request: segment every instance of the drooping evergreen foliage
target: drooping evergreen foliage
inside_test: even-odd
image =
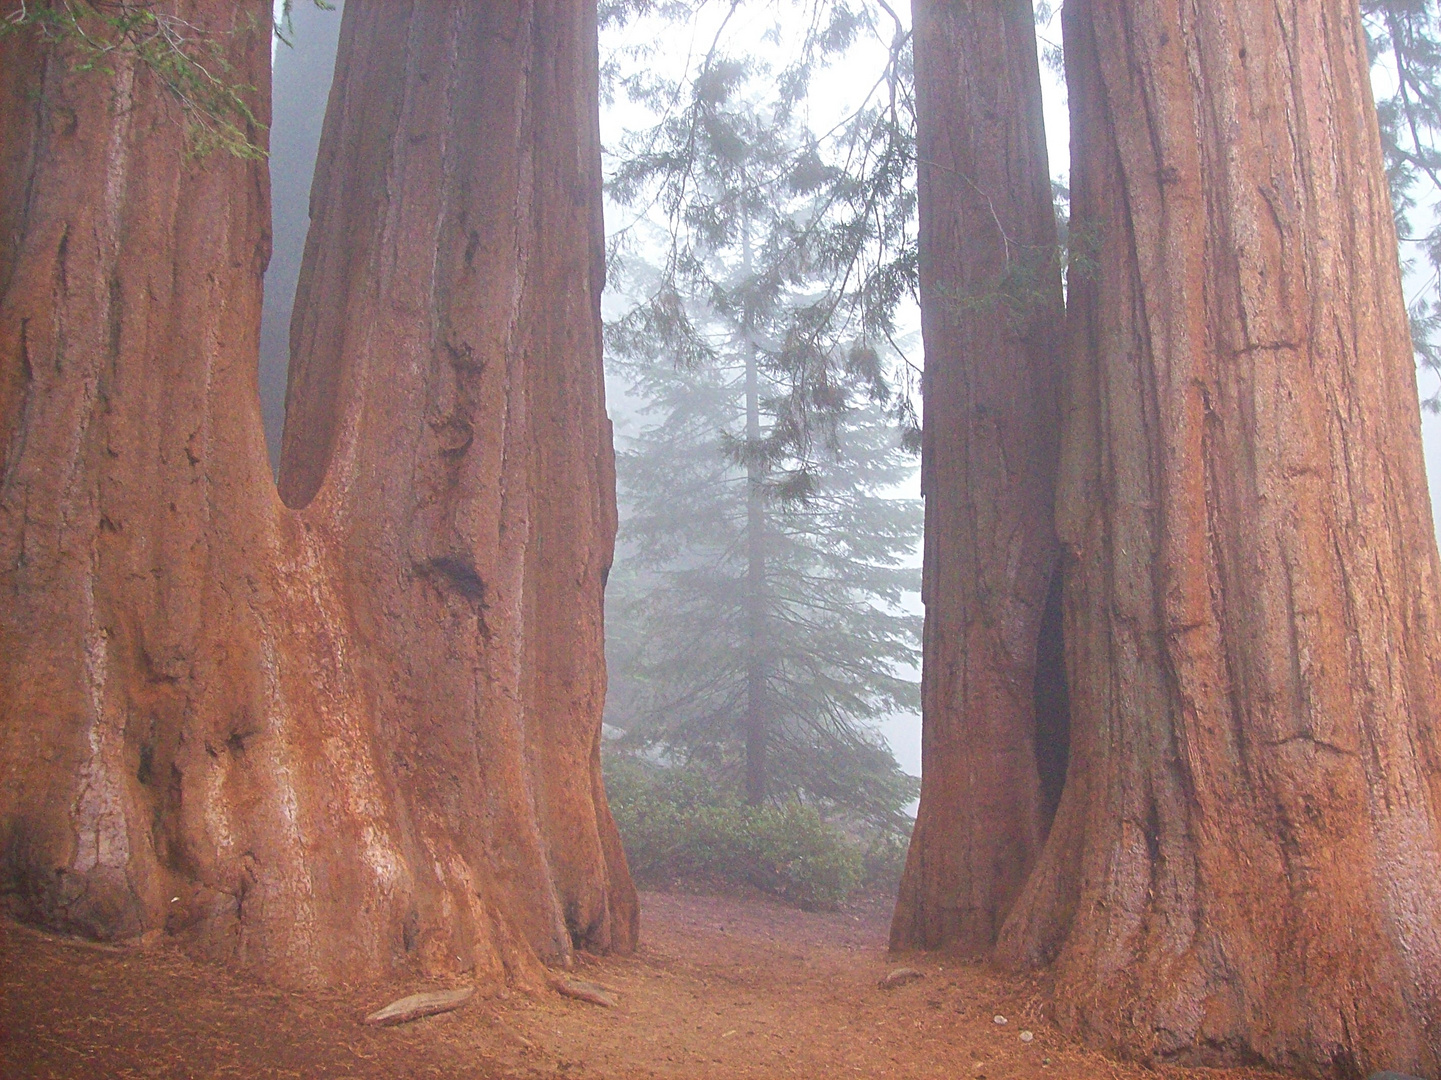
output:
[[[64,46],[76,71],[112,77],[123,64],[147,70],[167,92],[183,119],[188,154],[199,159],[216,150],[244,159],[266,158],[262,125],[253,110],[258,88],[235,80],[227,52],[230,36],[255,28],[244,19],[225,31],[209,27],[146,0],[42,0],[11,5],[0,17],[0,37],[29,32],[36,43]],[[284,0],[277,8],[272,30],[287,44],[294,0]],[[330,0],[312,0],[317,8],[330,9]]]
[[[902,808],[915,796],[915,782],[901,772],[871,723],[891,711],[916,709],[915,684],[897,673],[915,661],[920,619],[901,610],[902,594],[919,583],[910,561],[922,526],[918,502],[887,496],[915,467],[888,412],[885,328],[867,319],[865,295],[846,295],[834,276],[846,260],[847,226],[828,223],[836,180],[809,131],[775,102],[757,100],[747,65],[716,65],[700,87],[683,182],[668,169],[624,169],[613,191],[631,205],[658,191],[678,212],[677,238],[660,266],[629,256],[613,265],[621,290],[639,301],[608,327],[610,358],[644,406],[640,434],[618,440],[622,539],[606,596],[611,684],[607,718],[630,742],[708,772],[716,784],[744,794],[751,804],[796,798],[879,825],[903,828]]]
[[[766,215],[766,253],[759,254],[758,295],[804,279],[810,298],[790,297],[783,329],[765,359],[775,383],[789,397],[786,420],[771,431],[771,447],[808,457],[827,425],[831,384],[855,377],[857,364],[867,364],[866,391],[871,400],[887,409],[910,446],[920,446],[914,389],[920,357],[906,354],[897,341],[898,315],[916,295],[914,100],[909,28],[887,4],[825,0],[805,4],[803,29],[786,35],[779,22],[765,37],[788,43],[778,70],[733,47],[726,33],[745,4],[737,3],[699,40],[701,16],[714,4],[617,0],[601,8],[603,26],[648,18],[664,30],[648,38],[632,30],[603,66],[603,86],[649,118],[613,147],[609,195],[629,213],[609,221],[611,271],[642,250],[663,249],[641,303],[627,321],[668,335],[667,356],[682,363],[707,353],[710,347],[685,318],[682,300],[705,288],[704,260],[718,244],[735,241],[741,213]],[[864,90],[846,114],[815,120],[807,95],[819,73],[865,52]],[[659,55],[688,41],[698,53],[677,77],[654,63]],[[753,95],[765,84],[764,110],[746,118],[732,107],[738,96]],[[882,352],[895,363],[877,363]]]
[[[256,134],[262,128],[253,109],[256,87],[235,81],[227,52],[236,29],[216,30],[139,0],[43,0],[15,5],[0,16],[0,38],[17,33],[31,33],[33,42],[65,47],[75,70],[112,78],[121,66],[130,65],[148,71],[167,92],[183,117],[188,152],[197,159],[216,149],[244,159],[264,157],[266,153]]]

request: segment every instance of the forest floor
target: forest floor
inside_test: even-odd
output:
[[[617,990],[620,1005],[611,1009],[545,992],[472,1000],[458,1011],[391,1028],[366,1027],[360,1018],[394,998],[433,986],[414,985],[307,993],[277,991],[206,965],[165,944],[132,950],[79,944],[0,921],[0,1078],[36,1078],[217,1077],[388,1080],[407,1078],[786,1078],[984,1078],[988,1080],[1258,1080],[1275,1075],[1255,1070],[1149,1069],[1116,1063],[1067,1041],[1049,1022],[1045,987],[937,956],[889,956],[886,951],[887,911],[877,907],[815,915],[761,900],[647,893],[643,895],[643,945],[633,958],[584,958],[575,975]],[[904,964],[925,977],[894,989],[879,989],[878,979]]]

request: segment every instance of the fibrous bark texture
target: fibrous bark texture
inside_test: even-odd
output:
[[[1033,15],[1029,1],[915,0],[914,17],[918,131],[922,321],[925,349],[922,482],[926,511],[924,559],[923,778],[919,812],[891,931],[892,947],[944,947],[972,955],[986,954],[1037,856],[1048,824],[1047,785],[1059,788],[1065,762],[1037,752],[1037,650],[1055,559],[1051,498],[1059,443],[1058,387],[1063,323],[1055,228],[1044,134]],[[1041,719],[1052,742],[1057,719],[1049,714]]]
[[[1284,4],[1068,0],[1064,20],[1073,145],[1069,354],[1057,526],[1066,561],[1065,629],[1072,708],[1071,771],[1044,854],[1001,934],[999,957],[1016,964],[1057,961],[1057,1014],[1064,1027],[1129,1055],[1262,1060],[1293,1070],[1351,1076],[1386,1066],[1430,1077],[1441,1063],[1441,758],[1436,547],[1428,518],[1414,370],[1356,0]]]
[[[0,886],[11,909],[33,922],[110,939],[164,927],[208,953],[293,985],[368,978],[406,970],[531,979],[539,961],[565,962],[575,947],[627,949],[636,939],[636,903],[600,782],[601,592],[614,530],[610,445],[600,379],[601,235],[593,4],[479,4],[348,4],[294,337],[304,345],[292,380],[283,506],[269,477],[256,393],[257,332],[268,228],[264,163],[185,158],[176,107],[147,71],[119,61],[114,78],[74,70],[64,51],[11,35],[0,53],[0,389],[0,554]],[[269,4],[198,0],[181,13],[225,43],[236,82],[269,85]]]

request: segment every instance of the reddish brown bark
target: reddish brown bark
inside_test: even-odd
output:
[[[1014,964],[1056,961],[1058,1018],[1067,1029],[1134,1056],[1267,1061],[1289,1069],[1350,1076],[1387,1066],[1432,1076],[1441,1062],[1441,761],[1436,548],[1427,512],[1414,372],[1356,0],[1325,0],[1281,9],[1234,0],[1193,6],[1137,0],[1069,0],[1064,13],[1072,131],[1073,234],[1085,264],[1073,264],[1058,531],[1067,559],[1065,617],[1073,718],[1071,772],[1044,856],[1002,932],[998,955]]]
[[[970,955],[986,954],[1038,854],[1049,821],[1037,756],[1037,646],[1055,559],[1051,497],[1058,447],[1061,295],[1032,10],[1029,1],[915,0],[914,17],[918,131],[922,316],[925,351],[922,481],[927,514],[924,557],[923,780],[921,802],[891,932],[892,947],[945,947]],[[1057,784],[1065,763],[1048,761],[1046,780]]]
[[[529,935],[570,934],[597,947],[633,940],[635,904],[626,876],[596,873],[610,861],[623,866],[599,779],[599,723],[605,690],[599,607],[615,529],[610,429],[604,413],[599,309],[603,264],[594,12],[586,3],[483,5],[455,3],[430,7],[361,6],[347,13],[312,198],[316,208],[297,298],[288,412],[280,475],[281,496],[335,522],[350,596],[379,657],[425,657],[377,671],[384,713],[407,717],[394,748],[414,769],[409,787],[439,810],[460,836],[489,837],[487,857],[534,881],[519,911],[536,922]]]
[[[288,494],[301,474],[317,494],[302,511],[285,509],[270,484],[256,395],[256,340],[268,225],[264,165],[215,156],[186,162],[173,106],[144,70],[76,74],[57,51],[11,36],[0,53],[0,201],[7,213],[0,257],[0,359],[5,452],[0,526],[0,874],[10,907],[29,920],[110,939],[162,928],[280,982],[315,983],[412,970],[526,978],[540,960],[566,962],[575,946],[627,949],[636,939],[636,903],[599,781],[600,595],[615,522],[599,365],[600,209],[593,4],[474,5],[455,2],[413,13],[390,5],[348,5],[340,65],[348,74],[332,101],[303,301],[301,373],[339,375],[293,391]],[[268,4],[189,3],[192,21],[224,29],[237,82],[268,83]]]

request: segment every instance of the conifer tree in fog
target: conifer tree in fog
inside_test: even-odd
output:
[[[857,301],[837,297],[825,206],[834,182],[802,129],[747,100],[747,69],[724,65],[696,92],[704,98],[689,158],[685,240],[665,267],[621,260],[623,284],[642,301],[609,328],[611,357],[645,405],[635,437],[617,439],[622,538],[607,597],[611,689],[608,718],[634,744],[651,746],[708,774],[753,805],[793,797],[897,826],[916,783],[901,772],[871,722],[893,711],[917,708],[916,684],[898,673],[916,661],[921,620],[899,608],[903,593],[919,586],[910,558],[922,529],[919,502],[887,496],[915,467],[888,408],[881,356]],[[635,170],[625,180],[634,196],[656,178]]]

